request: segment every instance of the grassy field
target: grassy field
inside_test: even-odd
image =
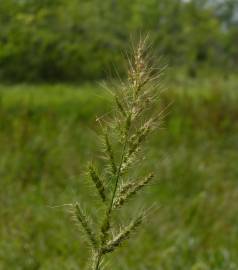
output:
[[[238,80],[234,78],[224,79],[215,77],[210,79],[182,80],[169,80],[166,91],[162,91],[158,107],[166,110],[161,130],[153,135],[148,145],[148,158],[146,166],[155,170],[158,180],[135,205],[158,203],[159,209],[145,225],[138,235],[109,259],[112,270],[238,270],[238,264],[238,132]],[[94,160],[98,157],[98,146],[96,117],[108,112],[111,107],[111,96],[98,86],[86,85],[81,86],[59,85],[28,85],[6,86],[1,85],[0,90],[0,265],[0,270],[54,270],[65,269],[70,270],[83,269],[88,253],[80,234],[72,222],[65,208],[52,208],[51,206],[74,202],[80,198],[89,209],[92,197],[87,195],[87,186],[84,174],[84,169],[87,161]]]

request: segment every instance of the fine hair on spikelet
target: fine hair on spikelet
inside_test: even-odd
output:
[[[89,260],[90,270],[103,270],[105,255],[112,252],[120,246],[133,235],[146,218],[147,212],[143,210],[134,218],[125,225],[121,225],[119,230],[114,227],[116,222],[114,219],[120,208],[120,212],[128,202],[141,193],[144,188],[149,185],[154,178],[154,174],[150,172],[143,176],[134,177],[131,173],[132,168],[136,169],[138,160],[143,161],[140,157],[143,152],[143,146],[149,134],[158,128],[160,120],[160,114],[155,108],[157,96],[158,82],[160,74],[154,66],[148,53],[148,38],[141,38],[136,46],[132,51],[132,56],[128,57],[128,67],[127,80],[123,82],[117,87],[113,93],[114,103],[114,108],[111,119],[107,119],[101,123],[103,144],[102,149],[105,165],[100,174],[93,164],[88,165],[88,174],[98,195],[104,214],[97,219],[97,224],[92,223],[87,213],[82,208],[81,203],[77,202],[72,206],[74,218],[81,227],[91,248],[92,254]]]

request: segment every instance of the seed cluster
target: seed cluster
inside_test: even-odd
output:
[[[138,47],[134,50],[131,60],[129,60],[128,75],[127,81],[121,85],[114,96],[115,102],[115,107],[113,119],[106,123],[106,127],[103,127],[103,151],[105,162],[105,169],[100,176],[94,166],[90,165],[88,169],[90,177],[101,199],[104,216],[99,218],[100,224],[91,226],[87,214],[84,214],[79,203],[74,204],[74,214],[85,233],[88,241],[92,248],[92,256],[90,260],[91,270],[102,270],[102,264],[105,254],[113,252],[118,247],[135,232],[145,217],[145,210],[141,213],[127,225],[121,225],[120,231],[116,233],[114,217],[122,207],[132,199],[145,187],[150,183],[154,176],[153,173],[149,173],[146,177],[135,180],[130,176],[131,168],[137,171],[137,159],[141,160],[139,155],[143,149],[143,144],[146,140],[148,136],[158,125],[159,114],[154,113],[154,107],[156,98],[155,91],[156,93],[158,75],[156,75],[155,70],[150,64],[150,60],[147,54],[147,38],[139,41]]]

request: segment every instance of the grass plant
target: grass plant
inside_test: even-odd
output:
[[[137,179],[133,179],[135,173],[131,176],[132,169],[135,171],[142,161],[143,145],[149,134],[158,127],[160,115],[154,108],[155,102],[157,98],[158,82],[159,76],[151,62],[151,58],[147,52],[148,48],[147,39],[141,39],[135,49],[133,49],[132,57],[128,61],[128,79],[117,87],[113,93],[114,99],[114,105],[112,118],[108,119],[102,118],[98,120],[102,129],[102,140],[103,144],[102,151],[105,162],[103,171],[99,174],[93,164],[89,165],[88,172],[101,200],[103,211],[102,217],[97,218],[100,222],[92,225],[88,216],[83,210],[80,203],[75,203],[73,211],[74,217],[81,226],[87,239],[92,251],[92,256],[90,260],[90,269],[94,270],[98,270],[102,269],[104,259],[105,255],[114,251],[126,241],[137,229],[144,221],[147,211],[143,210],[126,225],[120,225],[120,229],[116,230],[118,221],[115,217],[120,208],[122,208],[134,197],[151,182],[154,176],[151,172],[144,176],[137,176]],[[141,162],[137,162],[139,157]]]

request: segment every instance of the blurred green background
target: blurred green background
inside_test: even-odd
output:
[[[109,269],[118,270],[238,270],[238,121],[238,0],[186,0],[120,0],[66,0],[1,0],[0,5],[0,203],[0,270],[33,270],[84,269],[88,255],[81,234],[71,221],[65,207],[54,208],[50,207],[80,200],[87,209],[95,210],[93,198],[88,192],[84,170],[88,161],[96,160],[99,154],[96,117],[111,111],[112,97],[99,85],[102,80],[112,79],[118,72],[122,79],[125,75],[123,53],[129,50],[132,41],[141,34],[149,32],[155,59],[161,58],[160,66],[169,65],[161,80],[158,110],[165,110],[162,128],[152,135],[146,150],[148,154],[145,167],[155,170],[158,180],[132,207],[157,202],[159,209],[134,238],[109,258]]]
[[[105,78],[114,65],[120,74],[123,69],[122,53],[128,50],[130,43],[130,39],[141,33],[150,33],[153,47],[158,55],[162,56],[171,67],[184,68],[192,77],[199,71],[206,74],[210,71],[221,71],[228,74],[237,70],[238,46],[238,4],[237,0],[144,0],[107,0],[103,1],[99,0],[0,0],[0,79],[11,82],[22,81],[54,81],[63,80],[71,82]]]

